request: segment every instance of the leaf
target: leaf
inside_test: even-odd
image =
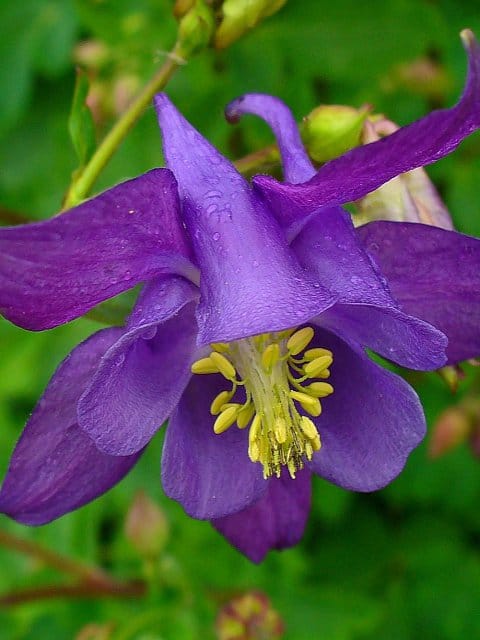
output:
[[[93,117],[86,101],[89,90],[89,81],[86,73],[78,68],[77,73],[73,97],[72,106],[68,122],[69,133],[80,163],[80,167],[84,167],[92,156],[96,146],[95,137],[95,127]]]

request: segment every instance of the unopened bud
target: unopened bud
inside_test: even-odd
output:
[[[428,453],[431,458],[438,458],[467,440],[471,432],[471,416],[467,410],[460,405],[446,409],[440,415],[433,427],[433,431],[429,441]]]
[[[263,19],[272,15],[276,12],[285,4],[287,0],[224,0],[221,10],[222,18],[215,36],[215,47],[219,49],[226,47],[239,38],[246,32],[252,29]]]
[[[352,107],[339,105],[321,105],[304,118],[300,128],[303,141],[311,158],[317,162],[326,162],[342,154],[360,144],[363,126],[368,114],[368,107],[357,109]]]
[[[162,510],[142,491],[136,494],[127,514],[125,525],[125,535],[135,548],[143,557],[152,558],[157,557],[163,549],[167,540],[169,532],[169,528],[167,520]]]
[[[453,226],[450,214],[424,169],[417,168],[394,178],[360,200],[355,203],[358,209],[357,222],[363,223],[375,220],[386,220],[406,222],[417,222],[452,230]],[[368,119],[364,124],[363,143],[373,142],[396,131],[399,127],[381,116]]]
[[[283,637],[284,625],[278,613],[273,609],[269,600],[263,593],[253,591],[237,597],[233,599],[219,611],[216,622],[217,640],[277,640]]]
[[[196,0],[191,5],[189,10],[184,14],[179,23],[177,48],[181,56],[187,58],[208,46],[213,35],[215,26],[214,21],[214,15],[211,7],[207,6],[204,0]]]

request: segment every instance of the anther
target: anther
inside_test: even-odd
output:
[[[217,415],[221,412],[224,405],[229,402],[232,397],[233,393],[232,391],[226,391],[226,390],[219,393],[214,399],[211,404],[210,409],[210,413],[213,415]]]
[[[240,405],[231,405],[222,411],[215,421],[213,429],[216,434],[220,434],[226,431],[236,420],[239,408]]]
[[[223,355],[219,353],[214,351],[209,356],[211,360],[216,366],[218,371],[228,380],[235,380],[236,371],[230,361]]]
[[[239,412],[237,418],[237,424],[238,428],[242,429],[246,427],[252,419],[255,412],[255,408],[253,404],[249,402],[249,404],[243,406],[243,408]]]
[[[287,348],[291,355],[296,355],[303,351],[306,347],[311,341],[314,335],[314,330],[310,327],[305,327],[297,331],[288,339],[287,344]]]
[[[230,350],[229,345],[228,343],[212,343],[210,346],[212,350],[218,352],[222,353],[226,353]]]
[[[320,415],[321,411],[321,407],[320,403],[318,399],[309,395],[308,394],[296,391],[290,391],[290,396],[295,400],[299,402],[304,410],[316,417]]]
[[[326,397],[332,394],[334,390],[332,385],[328,383],[322,382],[314,382],[305,387],[305,392],[309,394],[318,398]]]
[[[328,355],[318,357],[304,365],[304,370],[306,375],[310,377],[317,377],[322,371],[326,369],[331,365],[333,361],[332,357]]]
[[[279,444],[284,444],[287,439],[287,429],[285,420],[281,418],[277,418],[274,429],[275,437]]]
[[[318,432],[316,427],[312,420],[305,416],[301,416],[300,425],[303,432],[307,438],[311,441],[315,440],[318,436]]]
[[[324,356],[328,356],[333,357],[333,355],[331,351],[327,349],[323,348],[311,348],[313,349],[308,349],[304,354],[304,358],[309,361],[311,361],[317,358]]]
[[[278,343],[272,343],[266,347],[262,354],[261,360],[263,368],[267,373],[271,373],[273,368],[280,358],[280,349]]]
[[[191,369],[192,373],[197,374],[205,374],[218,373],[219,369],[211,358],[212,357],[207,357],[198,360],[191,365]]]

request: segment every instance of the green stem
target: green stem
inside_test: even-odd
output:
[[[185,55],[178,43],[167,57],[166,61],[145,86],[142,91],[116,123],[101,143],[79,177],[74,179],[67,192],[64,202],[63,208],[66,209],[76,205],[88,196],[97,178],[136,121],[150,104],[155,94],[163,88],[178,68],[185,63]]]
[[[86,565],[69,557],[63,556],[56,552],[42,546],[35,542],[21,538],[4,530],[0,530],[0,545],[35,558],[47,565],[61,572],[78,577],[83,581],[99,583],[105,584],[110,582],[111,578],[99,568]]]

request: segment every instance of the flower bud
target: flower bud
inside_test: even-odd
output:
[[[160,554],[164,547],[168,538],[169,530],[168,522],[163,512],[143,491],[139,491],[136,495],[128,511],[125,523],[125,535],[135,548],[143,557],[150,558],[156,557]]]
[[[214,17],[212,9],[206,5],[205,0],[195,0],[188,11],[184,14],[179,23],[177,49],[183,57],[187,58],[203,49],[209,44],[214,32]]]
[[[269,599],[263,593],[252,591],[234,598],[221,609],[216,619],[216,632],[218,640],[276,640],[283,637],[284,625],[279,615],[271,606]]]
[[[433,426],[433,431],[429,441],[428,449],[428,453],[431,458],[436,458],[440,457],[460,444],[466,441],[471,432],[471,417],[465,407],[458,405],[447,409],[443,411]]]
[[[386,220],[406,222],[418,222],[451,230],[453,226],[449,212],[423,168],[418,168],[400,175],[393,179],[355,203],[359,213],[356,221],[363,223],[375,220]],[[381,116],[374,118],[370,118],[365,122],[363,134],[363,143],[375,142],[385,135],[389,135],[397,130],[398,126]]]
[[[300,128],[301,136],[309,154],[315,162],[326,162],[342,154],[361,143],[361,135],[364,123],[368,114],[368,108],[364,107],[359,109],[347,106],[337,105],[321,105],[304,118]]]
[[[243,35],[244,33],[253,28],[262,20],[278,11],[286,2],[286,0],[224,0],[221,10],[222,18],[215,36],[215,47],[219,49],[225,48]]]

